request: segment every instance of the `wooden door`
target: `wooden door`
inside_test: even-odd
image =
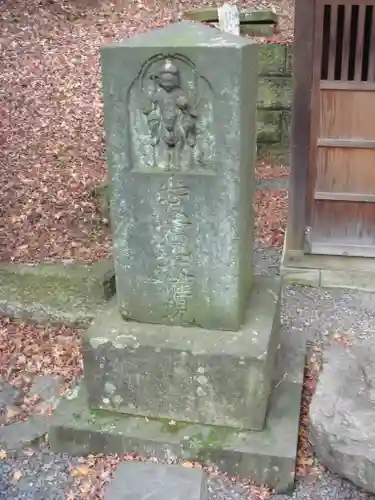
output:
[[[359,0],[355,2],[315,0],[315,27],[311,130],[309,172],[308,224],[306,230],[306,251],[316,254],[344,255],[375,257],[375,6],[368,1]]]

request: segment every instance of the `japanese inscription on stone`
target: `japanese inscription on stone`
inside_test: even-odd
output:
[[[153,245],[155,249],[157,264],[156,270],[154,274],[153,281],[164,287],[168,294],[166,306],[165,322],[184,322],[189,299],[192,295],[192,289],[194,280],[192,260],[193,257],[189,247],[193,244],[192,223],[184,212],[184,202],[189,196],[189,189],[183,179],[172,175],[162,185],[157,195],[158,204],[160,209],[156,211],[155,216],[156,221]]]

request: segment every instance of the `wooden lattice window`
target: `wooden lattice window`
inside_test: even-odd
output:
[[[375,5],[358,4],[324,4],[323,19],[323,29],[321,71],[321,80],[351,81],[364,82],[375,82]]]

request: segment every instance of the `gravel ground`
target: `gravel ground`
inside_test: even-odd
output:
[[[292,495],[272,495],[269,500],[368,500],[373,500],[375,497],[367,494],[361,491],[348,481],[343,480],[330,472],[324,472],[318,479],[314,476],[309,476],[298,482],[295,490]],[[210,493],[209,500],[262,500],[262,497],[256,494],[252,495],[248,495],[245,488],[240,485],[232,485],[222,478],[217,478],[209,482]]]
[[[68,457],[61,455],[53,454],[47,450],[33,450],[26,453],[20,452],[0,462],[0,500],[66,500],[69,492],[73,486],[73,478],[69,472],[70,464],[75,462]]]
[[[75,462],[69,456],[53,454],[47,450],[41,451],[36,450],[31,457],[20,453],[9,459],[0,461],[0,500],[63,500],[72,499],[87,500],[100,497],[88,496],[80,493],[70,471]],[[375,496],[364,493],[348,481],[343,480],[330,472],[324,472],[318,477],[311,475],[298,481],[296,488],[292,496],[288,495],[272,495],[270,500],[374,500]],[[263,498],[257,494],[251,494],[246,487],[238,483],[234,484],[223,476],[209,478],[209,500],[259,500]],[[21,471],[22,477],[17,479]]]
[[[373,321],[375,310],[375,296],[366,293],[343,290],[322,290],[299,286],[287,286],[285,292],[282,315],[283,321],[287,328],[298,331],[305,336],[310,347],[318,343],[326,344],[337,335],[346,335],[352,338],[368,338],[374,336]],[[80,459],[54,454],[43,443],[33,451],[20,452],[0,458],[0,500],[85,499],[101,498],[97,487],[90,490],[74,473],[75,467],[79,467]],[[375,500],[374,496],[368,495],[349,482],[341,479],[327,471],[315,468],[303,478],[299,478],[293,495],[273,495],[271,500],[287,500],[291,498],[298,500]],[[268,498],[267,491],[250,489],[244,484],[234,483],[222,475],[211,475],[209,480],[210,500],[262,500]],[[280,251],[273,249],[255,249],[255,266],[258,272],[271,275],[277,274],[280,258]]]

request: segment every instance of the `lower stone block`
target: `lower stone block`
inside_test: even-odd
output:
[[[144,456],[153,456],[161,460],[181,459],[216,464],[222,472],[250,479],[258,484],[265,484],[279,491],[287,491],[293,486],[297,448],[300,408],[301,384],[284,380],[275,390],[266,427],[262,432],[254,431],[239,431],[228,427],[205,426],[165,420],[160,420],[116,414],[107,411],[89,410],[84,387],[71,399],[63,400],[53,416],[53,421],[49,431],[50,448],[54,451],[77,456],[102,453],[107,454],[115,453],[122,454],[134,452]]]
[[[115,411],[131,415],[140,415],[148,417],[256,430],[261,430],[264,426],[279,339],[279,314],[280,282],[277,278],[255,278],[249,302],[245,325],[238,332],[127,322],[121,318],[116,302],[99,316],[85,334],[83,345],[84,372],[90,408]]]
[[[168,499],[181,500],[207,500],[208,496],[207,479],[206,475],[203,470],[195,468],[185,468],[179,465],[169,465],[138,462],[122,462],[118,466],[112,479],[105,491],[104,500],[164,500]]]

